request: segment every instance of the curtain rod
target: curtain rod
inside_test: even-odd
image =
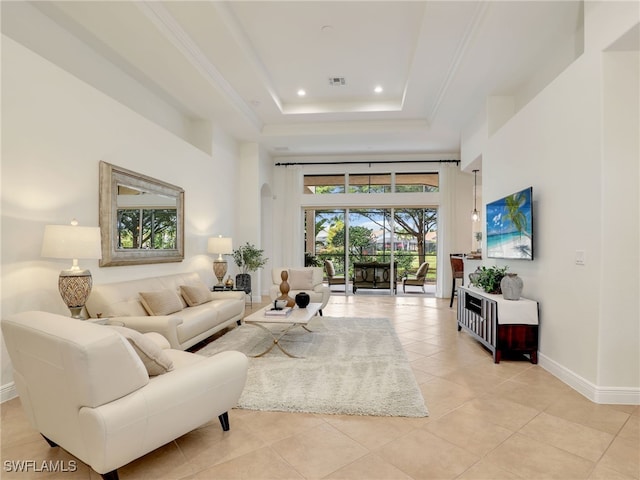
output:
[[[332,162],[328,161],[320,162],[279,162],[274,165],[277,166],[285,166],[304,165],[340,165],[355,164],[362,165],[383,164],[408,163],[454,163],[459,166],[461,160],[442,159],[440,160],[395,160],[357,161],[340,161]]]

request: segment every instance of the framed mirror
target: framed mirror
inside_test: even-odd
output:
[[[184,259],[184,189],[168,183],[100,161],[99,213],[99,221],[101,233],[102,255],[100,266],[134,265],[154,263],[179,262]]]

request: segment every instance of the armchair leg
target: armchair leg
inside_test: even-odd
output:
[[[229,421],[228,412],[224,412],[224,413],[218,416],[219,420],[222,427],[223,431],[229,431],[230,427]]]
[[[119,480],[119,476],[118,475],[117,470],[112,470],[114,471],[111,471],[101,475],[103,479],[104,480]]]
[[[49,445],[49,446],[53,448],[54,447],[58,447],[58,445],[54,442],[41,433],[42,436],[46,441]]]
[[[323,313],[321,309],[320,310],[319,308],[318,313],[321,317],[322,315],[323,317]]]

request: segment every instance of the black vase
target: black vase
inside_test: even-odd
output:
[[[307,293],[303,292],[299,292],[295,297],[295,301],[296,305],[300,308],[306,308],[310,302],[310,297]]]
[[[246,294],[251,293],[251,278],[250,274],[236,274],[236,290],[244,290]]]

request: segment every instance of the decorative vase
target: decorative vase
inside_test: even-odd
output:
[[[475,271],[469,274],[469,276],[470,284],[475,285],[479,278],[480,273],[480,267],[477,267]]]
[[[236,274],[236,288],[239,290],[244,290],[246,294],[251,293],[251,287],[252,289],[251,280],[251,275],[247,273]]]
[[[503,297],[507,300],[519,300],[523,289],[523,282],[521,278],[515,273],[507,273],[502,279],[500,283]]]
[[[310,302],[310,296],[305,292],[299,292],[295,297],[295,301],[296,305],[300,308],[306,308]]]
[[[281,294],[277,299],[287,300],[287,307],[293,307],[295,304],[295,300],[288,295],[290,288],[288,281],[288,271],[284,269],[281,273],[281,279],[282,281],[279,287]]]

